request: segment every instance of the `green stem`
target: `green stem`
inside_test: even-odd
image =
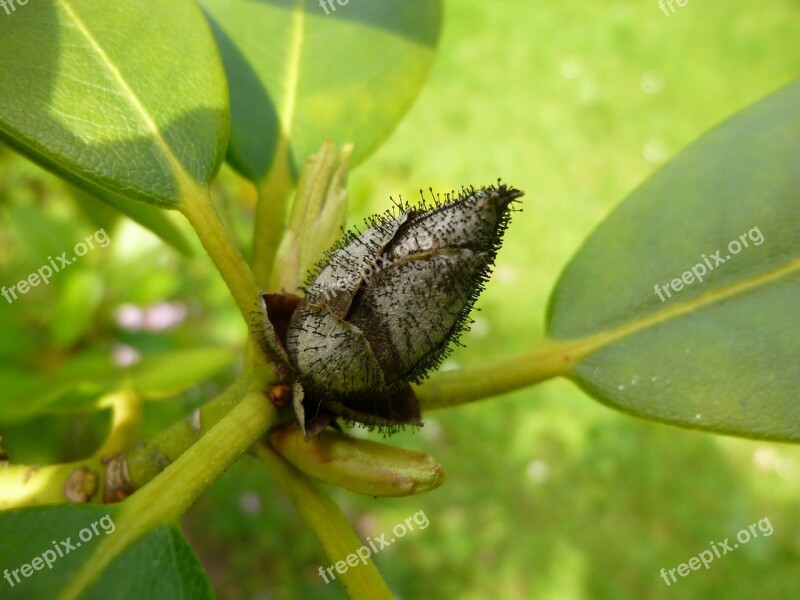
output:
[[[268,289],[275,261],[283,235],[289,195],[294,185],[290,171],[287,151],[288,145],[282,141],[279,145],[273,165],[268,175],[261,181],[257,183],[258,196],[255,217],[253,240],[252,268],[263,289]]]
[[[232,240],[209,196],[207,190],[198,189],[194,196],[185,198],[181,206],[181,210],[196,232],[203,245],[229,288],[245,320],[249,325],[260,312],[259,300],[260,290],[256,278]]]
[[[164,466],[173,462],[216,424],[224,418],[236,404],[240,402],[250,388],[254,387],[255,368],[249,367],[221,394],[197,409],[188,417],[159,432],[152,437],[145,440],[132,449],[124,456],[125,468],[129,477],[129,482],[133,489],[138,489],[149,482],[163,470]]]
[[[74,462],[47,466],[15,465],[0,466],[0,511],[24,507],[58,504],[69,502],[97,502],[103,496],[99,492],[105,487],[104,467],[98,458],[94,458]]]
[[[254,449],[255,454],[269,469],[300,514],[301,517],[314,533],[322,547],[328,563],[325,567],[344,560],[362,546],[363,542],[358,538],[339,508],[328,495],[321,490],[280,456],[266,443],[260,443]],[[343,573],[334,572],[350,598],[354,600],[393,600],[394,596],[371,559],[365,564],[360,563],[355,567],[350,567]]]
[[[123,504],[116,519],[116,533],[104,540],[95,550],[93,556],[68,584],[61,596],[62,600],[77,599],[110,563],[149,531],[160,526],[174,524],[198,498],[214,482],[277,421],[277,413],[260,391],[252,391],[218,423],[174,462]]]
[[[100,401],[102,405],[110,405],[112,412],[112,421],[109,434],[101,447],[93,455],[100,458],[124,451],[129,448],[139,435],[142,423],[142,417],[143,399],[136,391],[129,387],[114,392]]]
[[[547,340],[537,349],[520,355],[478,367],[437,373],[415,389],[423,410],[431,410],[451,407],[480,400],[530,386],[555,377],[568,375],[577,359],[582,355],[586,345],[585,340],[573,340],[562,342]]]

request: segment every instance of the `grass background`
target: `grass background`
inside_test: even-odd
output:
[[[472,330],[445,366],[465,367],[534,347],[542,338],[546,300],[561,270],[594,227],[639,183],[705,130],[795,78],[800,58],[797,30],[800,2],[781,0],[759,5],[742,1],[691,2],[666,17],[655,2],[494,3],[462,0],[446,3],[445,27],[435,67],[417,103],[389,140],[351,176],[351,222],[387,207],[389,195],[415,198],[420,187],[443,191],[502,179],[526,191],[523,213],[516,214]],[[378,536],[422,509],[431,523],[426,529],[414,531],[377,555],[377,563],[400,598],[565,600],[639,598],[783,599],[796,593],[799,552],[800,449],[793,446],[720,437],[638,421],[600,406],[568,382],[556,381],[458,409],[427,414],[423,430],[392,436],[390,443],[429,451],[448,469],[448,483],[430,494],[404,499],[373,499],[331,490],[362,538]],[[325,585],[316,570],[326,563],[314,539],[261,467],[246,456],[200,500],[185,518],[186,532],[208,570],[221,600],[345,599],[337,584]],[[145,351],[197,342],[238,343],[243,335],[239,316],[204,256],[186,263],[131,225],[122,225],[112,235],[113,260],[104,277],[113,293],[96,320],[111,323],[113,306],[126,301],[143,304],[165,298],[188,298],[189,327],[163,334],[88,331],[99,344],[116,337]],[[94,230],[49,175],[5,153],[0,174],[0,269],[6,282],[40,265],[33,251],[28,259],[13,231],[25,224],[23,207],[36,204],[33,181],[50,189],[42,214],[49,221],[86,234]],[[10,454],[28,462],[80,453],[73,440],[102,440],[103,416],[40,421],[1,427]],[[47,346],[47,296],[32,296],[10,313],[0,305],[5,337],[0,354],[22,343],[42,349]],[[775,530],[668,587],[658,575],[662,567],[672,568],[766,516]],[[149,432],[179,417],[213,391],[213,383],[148,409]],[[247,188],[226,168],[216,191],[224,213]],[[59,361],[57,353],[39,350],[39,366]]]

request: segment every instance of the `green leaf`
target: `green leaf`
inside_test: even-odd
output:
[[[223,347],[203,347],[173,351],[162,355],[148,356],[129,370],[133,388],[144,396],[157,396],[173,394],[208,380],[230,365],[236,356],[235,349]]]
[[[0,330],[2,334],[0,338],[0,371],[10,363],[25,359],[36,352],[39,340],[39,336],[31,332],[26,323],[23,315],[13,304],[9,304],[5,297],[0,294]],[[0,383],[0,389],[6,390]],[[0,284],[0,291],[3,285]]]
[[[58,257],[64,251],[71,253],[75,243],[81,240],[75,236],[74,228],[70,228],[67,223],[41,211],[28,204],[15,204],[10,207],[9,215],[15,238],[18,242],[20,248],[24,250],[29,263],[37,268],[43,264],[47,264],[52,257]]]
[[[104,286],[102,278],[95,272],[82,270],[72,274],[66,281],[57,299],[51,332],[53,346],[57,348],[63,348],[74,343],[84,335],[93,323],[104,294]]]
[[[557,340],[586,338],[576,346],[573,379],[598,400],[634,415],[686,427],[757,438],[800,441],[800,366],[800,301],[800,83],[796,81],[703,136],[634,192],[590,237],[566,269],[552,295],[548,323],[549,334]],[[654,290],[694,269],[703,278],[670,289],[671,298],[661,288],[662,301]],[[724,265],[709,258],[719,250]]]
[[[353,165],[360,163],[388,136],[414,101],[429,71],[439,37],[442,13],[440,0],[405,0],[401,2],[351,2],[343,7],[334,2],[335,11],[327,15],[317,0],[278,0],[267,2],[244,0],[201,0],[217,39],[229,81],[231,100],[231,136],[227,160],[248,179],[261,180],[267,175],[282,152],[288,153],[288,164],[278,166],[291,169],[293,177],[307,158],[329,139],[340,145],[354,143]]]
[[[6,411],[4,407],[12,403],[8,400],[12,400],[16,397],[22,399],[28,390],[34,387],[38,384],[38,379],[35,374],[25,371],[21,369],[4,365],[0,365],[0,387],[3,391],[3,395],[0,401],[0,420],[4,420],[6,416]]]
[[[107,354],[87,351],[72,358],[54,371],[45,374],[37,371],[8,370],[6,375],[0,369],[0,383],[6,377],[12,384],[6,393],[0,396],[0,421],[11,423],[19,422],[34,418],[46,410],[48,406],[57,402],[67,393],[77,390],[98,395],[119,385],[120,377],[123,371],[114,365],[112,358]]]
[[[114,209],[121,213],[151,232],[184,256],[189,257],[193,256],[193,250],[182,230],[171,220],[170,215],[157,208],[107,193],[99,195],[91,195],[73,187],[73,195],[76,201],[86,211],[94,214],[107,211],[114,213]]]
[[[94,547],[108,536],[115,536],[118,507],[61,505],[17,510],[0,513],[0,554],[3,558],[3,569],[8,569],[13,588],[6,579],[0,580],[4,598],[25,599],[54,598],[86,563],[90,562]],[[117,598],[163,598],[191,600],[214,597],[209,582],[196,556],[177,528],[163,526],[152,530],[117,557],[92,585],[80,596],[81,600]],[[22,572],[23,565],[30,565],[35,560],[39,570],[25,568],[28,578]],[[53,541],[65,556],[58,556]],[[46,554],[49,563],[38,560]]]
[[[223,71],[209,28],[195,4],[189,0],[149,5],[146,10],[135,0],[119,0],[109,10],[109,4],[100,0],[60,0],[56,2],[31,2],[0,20],[0,137],[28,156],[90,191],[102,190],[170,208],[177,207],[186,187],[205,187],[215,175],[225,150],[228,122],[227,93]]]

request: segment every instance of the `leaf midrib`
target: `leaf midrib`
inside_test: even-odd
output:
[[[292,29],[290,37],[290,47],[287,68],[284,78],[284,88],[286,92],[282,109],[284,131],[286,132],[285,140],[289,138],[294,121],[299,80],[300,65],[304,41],[305,13],[303,0],[296,0],[293,12]]]
[[[68,0],[58,0],[60,4],[78,32],[85,38],[101,63],[118,87],[121,94],[130,104],[134,112],[141,120],[156,146],[163,155],[176,178],[180,192],[198,186],[197,182],[188,173],[181,162],[164,139],[156,122],[119,70],[85,24],[73,9]]]
[[[682,303],[678,303],[649,315],[641,319],[629,322],[612,329],[574,341],[570,353],[570,363],[572,367],[591,354],[615,342],[668,321],[700,310],[708,306],[745,293],[800,271],[800,257],[772,270],[737,282],[731,285],[713,290]]]

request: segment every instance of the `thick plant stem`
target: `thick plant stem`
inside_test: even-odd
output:
[[[186,198],[181,206],[181,210],[196,232],[199,238],[230,290],[245,320],[249,325],[260,312],[259,299],[260,289],[255,277],[236,246],[222,221],[207,192],[203,189],[195,196]]]
[[[277,412],[260,391],[252,391],[198,441],[136,494],[125,502],[115,519],[116,529],[115,535],[107,537],[96,548],[92,557],[70,582],[59,598],[63,600],[77,599],[110,563],[149,531],[157,527],[175,523],[197,499],[211,485],[277,421]]]
[[[254,449],[255,454],[268,468],[300,514],[305,523],[311,528],[322,547],[328,562],[324,567],[343,561],[363,545],[338,507],[331,498],[285,460],[266,443],[260,443]],[[352,600],[393,600],[394,596],[370,558],[365,565],[360,563],[341,574],[335,571],[338,580]]]
[[[250,366],[240,375],[238,379],[221,394],[197,409],[188,417],[138,444],[125,455],[121,457],[124,461],[124,470],[129,478],[129,482],[133,489],[139,489],[163,471],[164,465],[171,463],[196,442],[228,413],[245,395],[250,388],[266,388],[267,383],[263,381],[256,382],[257,370]]]

